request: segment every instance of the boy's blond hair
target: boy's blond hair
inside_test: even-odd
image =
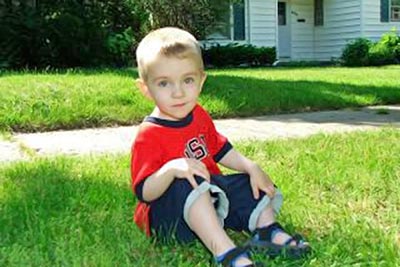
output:
[[[205,70],[202,58],[200,45],[193,35],[186,31],[172,27],[164,27],[151,32],[144,37],[140,43],[136,51],[136,58],[138,67],[139,77],[145,81],[147,80],[148,64],[157,56],[161,55],[169,57],[170,56],[174,56],[180,58],[192,57],[198,64],[201,71]]]

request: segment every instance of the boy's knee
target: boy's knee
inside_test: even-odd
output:
[[[183,215],[184,215],[184,219],[190,228],[190,222],[189,217],[190,210],[193,205],[203,194],[208,193],[212,195],[212,204],[214,207],[218,217],[222,226],[224,225],[224,219],[227,217],[229,209],[229,201],[224,191],[223,191],[217,186],[209,183],[202,178],[197,182],[200,182],[199,186],[190,192],[186,199],[184,206],[184,210]]]
[[[249,219],[248,226],[248,227],[250,231],[254,231],[256,228],[257,221],[259,217],[264,210],[268,208],[271,208],[274,214],[278,214],[282,206],[283,202],[283,196],[281,192],[278,188],[276,188],[276,192],[274,197],[272,198],[265,194],[264,195],[257,204],[255,208],[252,212]]]

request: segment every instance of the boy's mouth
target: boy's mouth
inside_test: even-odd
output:
[[[186,103],[179,103],[181,104],[176,104],[172,106],[174,107],[184,107],[182,106],[186,105]]]

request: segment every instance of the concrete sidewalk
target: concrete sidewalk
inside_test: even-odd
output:
[[[215,120],[216,128],[233,142],[242,139],[260,139],[293,138],[305,137],[313,134],[322,133],[347,132],[357,130],[368,130],[386,126],[400,128],[400,105],[395,106],[380,106],[368,107],[357,110],[346,109],[348,110],[301,113],[221,120]],[[50,132],[30,134],[15,134],[10,141],[0,141],[0,162],[28,159],[37,156],[46,156],[59,154],[72,155],[96,153],[128,153],[138,126],[129,127],[105,128]]]

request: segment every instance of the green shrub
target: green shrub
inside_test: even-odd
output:
[[[90,1],[80,1],[46,0],[36,1],[36,6],[34,7],[21,0],[17,1],[0,1],[0,68],[46,68],[85,67],[107,65],[125,65],[129,62],[127,58],[131,56],[131,50],[132,40],[139,40],[143,33],[142,25],[148,20],[148,14],[139,8],[138,0]]]
[[[239,66],[243,65],[248,66],[258,66],[271,65],[276,59],[276,51],[274,47],[257,47],[249,44],[241,45],[236,43],[232,43],[224,46],[219,45],[219,44],[203,50],[203,58],[206,65],[211,66],[219,67],[232,66]]]
[[[381,38],[379,42],[386,46],[390,51],[392,53],[391,57],[393,60],[392,64],[393,63],[400,63],[400,37],[397,32],[396,28],[394,28],[388,33],[384,34]]]
[[[365,38],[359,38],[350,43],[346,45],[342,55],[343,65],[348,66],[379,66],[383,65],[399,63],[400,61],[400,36],[398,36],[395,28],[389,32],[382,35],[381,39],[377,42],[373,43]]]
[[[400,42],[396,47],[395,46],[393,50],[395,58],[395,59],[398,65],[400,62]]]
[[[369,64],[375,66],[383,65],[392,64],[396,63],[396,58],[398,55],[398,45],[400,45],[400,38],[397,34],[396,29],[389,32],[382,35],[381,39],[370,47],[369,54]]]
[[[369,50],[372,44],[371,41],[365,38],[359,38],[347,44],[344,49],[342,53],[342,61],[343,65],[348,66],[367,66],[369,61],[368,56]]]
[[[107,49],[113,58],[113,62],[119,66],[129,65],[127,64],[132,61],[132,45],[134,42],[134,38],[132,29],[130,27],[126,29],[121,33],[113,33],[108,36],[107,41]]]
[[[368,65],[375,66],[379,66],[391,64],[395,63],[395,59],[394,50],[392,49],[384,43],[380,42],[377,42],[372,45],[369,50],[368,55]]]

